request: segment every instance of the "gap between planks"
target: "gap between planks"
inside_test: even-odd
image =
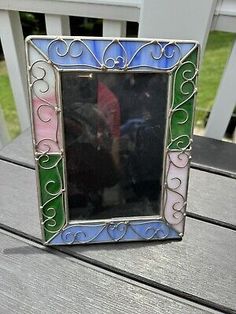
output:
[[[20,231],[0,223],[0,232],[8,235],[9,236],[28,243],[30,245],[39,248],[37,249],[45,250],[49,253],[54,254],[62,254],[67,257],[72,261],[76,263],[80,263],[81,265],[88,266],[91,268],[114,277],[116,277],[125,282],[131,283],[138,287],[160,294],[163,296],[176,299],[176,300],[196,307],[197,306],[203,309],[210,311],[210,313],[222,312],[224,313],[233,314],[236,312],[232,309],[216,303],[196,296],[182,291],[143,277],[120,269],[110,265],[86,256],[82,254],[73,252],[65,246],[55,246],[45,247],[40,239],[29,235]]]
[[[209,223],[225,228],[236,231],[236,225],[235,225],[225,222],[215,219],[205,216],[200,215],[195,213],[187,212],[186,211],[187,217],[190,217],[197,220]],[[29,169],[34,171],[35,169],[36,168],[29,163],[21,162],[19,162],[10,158],[5,157],[0,155],[0,160],[1,160],[8,163],[19,166],[23,168]],[[200,171],[209,172],[202,169],[196,168],[197,169]],[[225,176],[227,175],[221,174],[217,174],[220,175]]]

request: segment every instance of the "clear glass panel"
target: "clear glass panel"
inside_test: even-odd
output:
[[[68,202],[70,219],[106,219],[118,217],[147,216],[160,214],[160,206],[162,183],[164,144],[166,117],[168,74],[152,73],[111,73],[79,72],[61,72],[62,95],[66,156]]]

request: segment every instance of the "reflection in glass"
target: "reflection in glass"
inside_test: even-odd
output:
[[[160,211],[161,188],[163,167],[163,153],[166,118],[167,92],[168,78],[167,74],[121,73],[62,72],[61,76],[66,155],[68,202],[70,219],[106,219],[118,217],[125,217],[158,215]]]

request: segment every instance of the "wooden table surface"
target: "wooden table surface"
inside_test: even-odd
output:
[[[191,168],[185,236],[182,241],[125,243],[78,246],[44,247],[41,243],[41,238],[38,214],[34,166],[30,136],[30,132],[26,131],[13,142],[0,151],[0,249],[0,313],[93,313],[199,313],[236,313],[236,180],[230,177]]]

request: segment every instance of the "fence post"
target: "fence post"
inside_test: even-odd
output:
[[[70,35],[70,27],[69,16],[65,16],[49,14],[45,14],[45,18],[47,34],[50,35]]]
[[[26,68],[26,64],[24,48],[24,41],[21,23],[20,20],[19,12],[15,11],[8,11],[0,10],[0,19],[1,23],[0,32],[0,36],[8,72],[17,111],[21,129],[22,131],[29,127],[28,100],[27,81]]]
[[[104,20],[103,21],[103,36],[106,37],[116,37],[114,36],[121,37],[126,37],[126,23],[127,22],[123,21]]]
[[[196,40],[200,42],[203,52],[205,47],[206,42],[211,25],[216,5],[216,0],[180,0],[176,1],[170,0],[150,0],[142,2],[140,16],[139,37],[145,37],[177,39]]]
[[[236,104],[236,41],[235,41],[230,57],[226,66],[224,72],[217,94],[215,102],[210,114],[206,128],[205,136],[217,139],[222,139],[224,135],[233,112]]]

